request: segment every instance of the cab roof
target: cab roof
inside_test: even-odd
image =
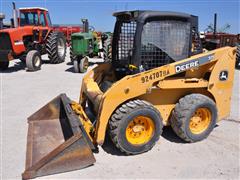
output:
[[[193,15],[185,13],[180,12],[164,11],[160,11],[142,10],[135,10],[131,11],[124,11],[112,13],[114,14],[112,15],[118,18],[125,18],[134,19],[138,21],[143,21],[148,18],[157,17],[170,17],[183,18],[190,19]]]
[[[48,11],[48,9],[40,7],[28,7],[24,8],[19,8],[20,12],[22,10],[37,10]]]

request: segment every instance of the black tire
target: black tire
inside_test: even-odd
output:
[[[217,109],[215,104],[213,100],[206,96],[201,94],[191,94],[185,96],[179,100],[174,109],[170,120],[171,125],[175,133],[182,139],[187,142],[195,142],[200,141],[206,138],[211,132],[215,126],[216,125],[217,117]],[[191,119],[200,108],[203,109],[210,114],[210,122],[198,133],[193,132],[190,128]],[[205,117],[200,115],[199,115],[199,117]]]
[[[236,61],[235,68],[239,70],[240,68],[240,44],[237,44],[237,48],[236,57]]]
[[[159,111],[151,104],[145,101],[141,100],[132,100],[122,105],[117,109],[115,111],[111,117],[110,121],[109,122],[109,134],[113,142],[118,149],[123,152],[127,154],[137,154],[145,152],[150,150],[155,144],[159,139],[159,138],[162,133],[163,124],[162,122],[162,118]],[[128,126],[132,121],[134,118],[142,116],[150,118],[154,124],[153,133],[151,137],[148,141],[141,144],[137,144],[137,145],[132,143],[127,140],[126,131]]]
[[[36,71],[41,69],[42,61],[40,53],[36,50],[33,50],[29,51],[26,57],[26,66],[28,71]]]
[[[110,62],[112,58],[112,44],[111,40],[112,42],[110,35],[109,38],[106,34],[107,38],[103,40],[103,51],[104,61],[106,62]]]
[[[46,49],[50,62],[50,63],[54,64],[61,63],[65,61],[66,53],[66,39],[63,33],[59,32],[53,32],[48,36],[46,45]],[[58,45],[59,44],[63,47],[60,49]]]
[[[4,70],[8,69],[9,65],[9,61],[1,61],[0,59],[0,70]]]
[[[85,73],[87,70],[89,65],[88,58],[89,57],[83,57],[85,58],[78,57],[76,61],[75,59],[73,62],[74,70],[75,73]]]
[[[76,73],[80,73],[79,66],[79,61],[78,60],[74,60],[73,62],[74,72]]]
[[[76,60],[77,60],[77,56],[73,54],[72,48],[72,44],[70,40],[70,59],[72,63]]]

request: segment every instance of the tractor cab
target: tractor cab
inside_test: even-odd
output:
[[[202,53],[202,48],[198,32],[198,18],[199,17],[183,13],[151,11],[125,11],[112,14],[117,18],[114,31],[112,49],[113,53],[112,60],[116,75],[120,78],[126,75],[141,72],[168,64],[189,57],[194,54]]]
[[[19,26],[52,26],[51,20],[47,9],[38,7],[34,7],[30,8],[20,8],[19,11]]]

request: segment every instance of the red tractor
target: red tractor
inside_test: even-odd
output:
[[[19,8],[19,18],[14,2],[13,4],[13,9],[12,28],[4,29],[0,30],[0,70],[4,70],[8,68],[10,60],[19,59],[25,63],[28,71],[35,71],[40,69],[42,62],[41,55],[48,54],[49,59],[50,63],[54,64],[64,62],[66,54],[66,39],[63,33],[55,30],[52,26],[49,14],[47,9],[37,7],[31,8]]]

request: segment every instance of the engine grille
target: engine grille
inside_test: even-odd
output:
[[[12,50],[12,47],[10,38],[8,33],[0,33],[0,50]]]
[[[122,22],[121,25],[120,31],[118,39],[117,48],[117,59],[121,61],[128,61],[129,59],[128,55],[133,53],[132,52],[134,42],[134,38],[136,30],[136,22],[134,21],[130,21],[132,22]]]

